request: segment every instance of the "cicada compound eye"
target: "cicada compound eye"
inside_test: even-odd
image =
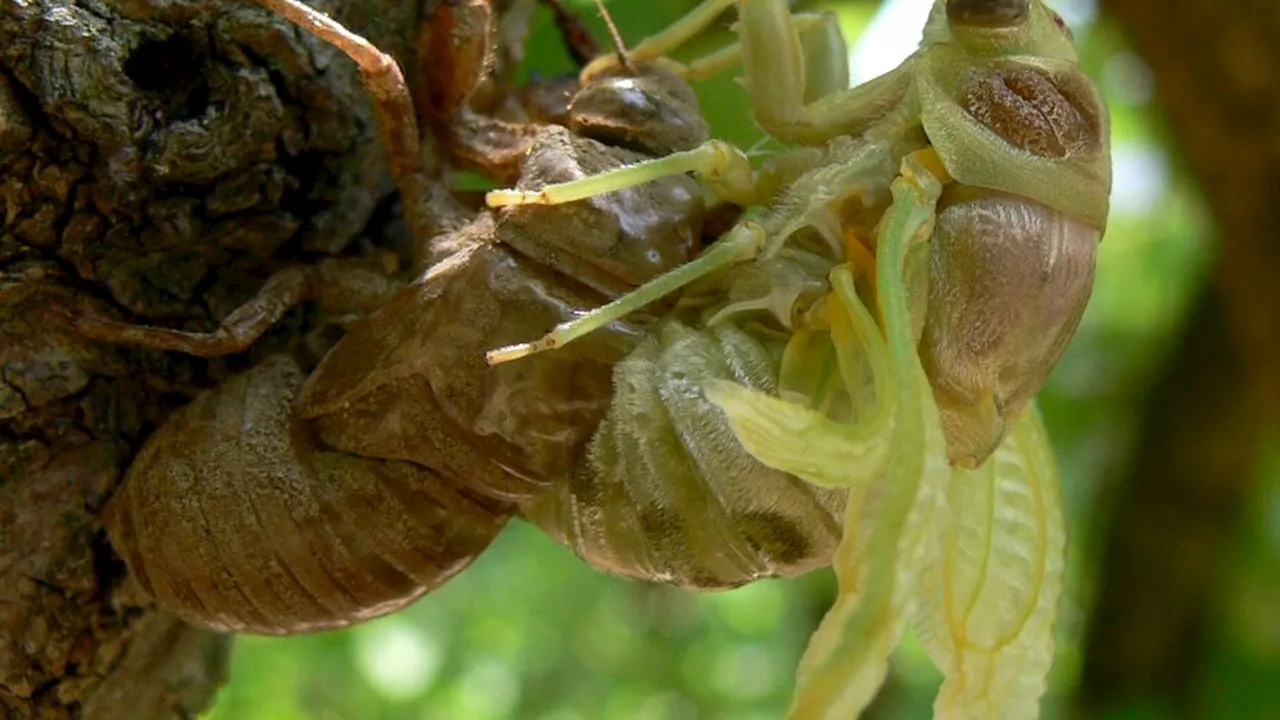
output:
[[[962,25],[995,28],[1016,26],[1026,21],[1030,14],[1030,0],[947,0],[947,16],[950,23]]]

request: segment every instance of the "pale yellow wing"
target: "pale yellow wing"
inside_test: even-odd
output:
[[[917,634],[946,678],[935,704],[935,718],[1038,718],[1040,701],[1053,660],[1053,627],[1064,574],[1065,534],[1058,470],[1038,411],[1034,406],[1025,411],[1013,431],[985,464],[974,470],[956,470],[946,491],[949,519],[941,531],[940,561],[919,574],[919,601],[915,623]]]

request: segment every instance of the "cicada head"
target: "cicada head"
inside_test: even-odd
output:
[[[1075,61],[1076,53],[1073,34],[1060,15],[1039,0],[937,0],[925,32],[925,45],[941,42],[957,42],[970,52],[980,55],[1024,55]]]
[[[973,27],[998,28],[1016,28],[1026,23],[1030,14],[1031,0],[947,0],[946,11],[949,23]]]

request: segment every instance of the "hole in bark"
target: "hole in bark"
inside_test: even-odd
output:
[[[134,49],[123,68],[126,75],[142,91],[160,96],[168,119],[173,122],[192,119],[203,115],[208,102],[208,88],[205,76],[206,65],[204,56],[189,39],[176,35],[165,39],[144,42]]]

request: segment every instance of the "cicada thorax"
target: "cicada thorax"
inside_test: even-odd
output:
[[[924,107],[921,124],[952,178],[939,203],[931,251],[928,305],[920,352],[942,414],[952,462],[973,466],[990,455],[1024,406],[1040,388],[1073,334],[1091,293],[1096,252],[1106,222],[1111,177],[1107,112],[1091,82],[1071,63],[1042,58],[1032,61],[975,59],[956,44],[942,44],[921,54],[916,84]]]

